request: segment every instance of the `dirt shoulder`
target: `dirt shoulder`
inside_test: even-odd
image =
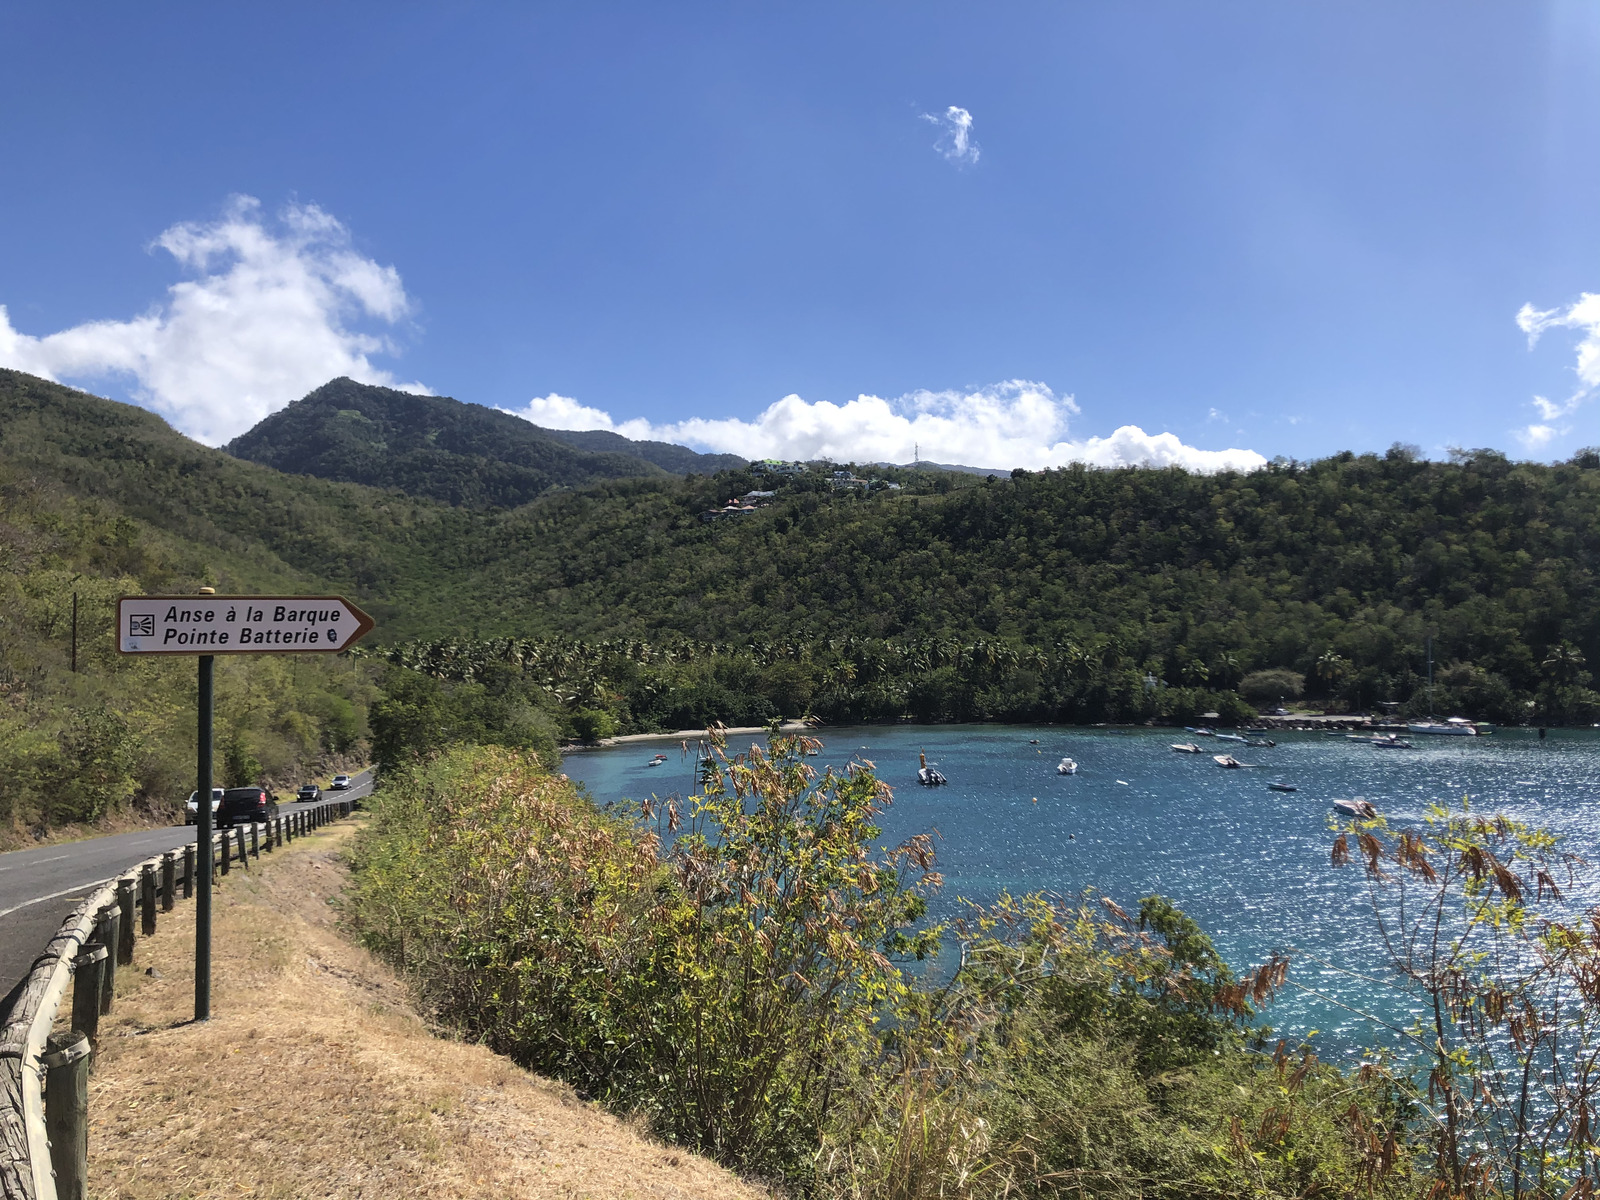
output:
[[[570,1089],[525,1072],[483,1048],[433,1036],[409,1004],[404,987],[386,967],[339,935],[335,905],[346,876],[337,854],[357,825],[348,820],[264,856],[248,873],[235,869],[215,894],[213,1019],[202,1026],[184,1022],[193,1007],[193,901],[162,918],[156,938],[138,941],[134,968],[119,969],[116,1011],[102,1022],[102,1056],[91,1081],[90,1194],[102,1200],[167,1197],[525,1197],[759,1200],[766,1195],[706,1160],[649,1141],[623,1122],[578,1099]]]

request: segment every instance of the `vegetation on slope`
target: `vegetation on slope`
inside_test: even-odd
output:
[[[300,501],[259,468],[215,469],[231,461],[175,435],[158,417],[9,372],[0,372],[0,846],[69,824],[97,822],[130,810],[172,820],[194,785],[194,668],[192,660],[134,661],[114,652],[112,620],[118,594],[193,591],[202,585],[248,592],[325,590],[325,580],[299,567],[363,563],[359,528],[339,529],[319,506]],[[371,668],[353,660],[310,656],[222,657],[217,674],[218,782],[290,784],[303,772],[348,761],[366,742],[366,708],[375,691]],[[271,515],[276,553],[262,539],[243,536],[251,510]],[[74,596],[78,601],[76,672],[72,671]]]
[[[542,429],[543,434],[574,447],[596,453],[618,453],[639,456],[671,473],[680,475],[695,474],[706,475],[743,468],[749,461],[734,454],[699,453],[679,445],[656,441],[631,439],[607,430],[577,431]]]
[[[458,644],[501,637],[566,643],[582,659],[585,641],[647,642],[656,661],[689,660],[700,667],[563,674],[567,708],[604,710],[623,726],[754,717],[822,704],[832,716],[1000,717],[1063,720],[1140,719],[1304,695],[1338,708],[1389,701],[1426,711],[1424,642],[1431,633],[1437,666],[1431,708],[1501,721],[1588,722],[1600,715],[1588,665],[1600,651],[1600,457],[1587,452],[1562,465],[1516,464],[1489,450],[1458,454],[1453,462],[1418,462],[1403,450],[1201,477],[1176,470],[1071,468],[999,478],[884,469],[902,488],[835,489],[825,471],[777,480],[757,472],[615,480],[551,494],[512,510],[477,510],[271,471],[192,444],[148,414],[10,373],[0,376],[1,452],[64,489],[233,558],[242,578],[291,573],[347,593],[379,618],[381,642],[416,637],[458,643],[443,674],[466,676],[495,651]],[[778,491],[771,504],[745,517],[705,522],[703,513],[760,486]]]
[[[743,463],[727,456],[701,456],[686,448],[657,443],[637,443],[611,433],[573,434],[544,430],[512,414],[446,397],[418,395],[337,378],[270,416],[227,445],[232,455],[288,473],[401,490],[411,495],[469,507],[516,507],[555,487],[572,487],[606,479],[660,475],[667,470],[707,472]]]

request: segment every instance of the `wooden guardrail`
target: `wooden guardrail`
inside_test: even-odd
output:
[[[85,1200],[88,1122],[87,1081],[98,1045],[99,1018],[113,1009],[116,968],[133,964],[136,938],[154,936],[159,912],[172,912],[178,899],[193,896],[199,855],[196,844],[148,858],[120,876],[99,884],[62,924],[0,1015],[0,1200]],[[214,877],[310,832],[353,811],[355,800],[330,800],[252,825],[238,825],[213,834],[210,859]],[[73,987],[70,1027],[66,1032],[52,1033],[70,981]]]

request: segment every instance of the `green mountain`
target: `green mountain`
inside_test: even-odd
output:
[[[288,473],[381,487],[468,507],[516,507],[552,488],[579,486],[599,480],[658,475],[665,471],[710,473],[730,465],[728,456],[702,456],[681,446],[633,441],[606,432],[576,434],[545,430],[504,412],[444,397],[415,395],[339,377],[262,421],[225,447],[234,456]]]
[[[637,456],[673,474],[713,474],[719,471],[740,469],[749,461],[737,455],[700,453],[675,444],[656,441],[630,439],[606,430],[576,431],[540,429],[545,435],[580,449],[596,453],[617,453]]]
[[[193,786],[194,665],[189,659],[152,662],[123,657],[114,648],[112,619],[119,594],[193,592],[202,585],[246,593],[343,591],[390,615],[408,580],[428,577],[439,546],[450,542],[470,518],[463,511],[345,484],[286,476],[191,442],[148,411],[94,397],[14,371],[0,370],[0,847],[62,824],[97,821],[132,804],[170,819]],[[364,740],[375,672],[349,657],[300,656],[222,657],[217,670],[217,776],[226,783],[273,782],[282,789],[343,764]]]
[[[662,471],[554,490],[514,509],[468,507],[400,492],[285,473],[189,442],[151,414],[8,371],[0,374],[0,478],[8,479],[0,550],[21,580],[54,579],[38,637],[59,639],[65,579],[125,577],[141,588],[341,591],[379,618],[371,643],[450,679],[532,678],[563,714],[586,710],[630,728],[811,709],[838,721],[897,717],[1093,721],[1168,717],[1304,693],[1333,707],[1393,701],[1426,712],[1424,642],[1434,637],[1437,709],[1502,721],[1600,720],[1590,663],[1600,662],[1600,455],[1541,466],[1478,450],[1445,462],[1417,461],[1404,451],[1275,465],[1250,474],[1191,475],[1177,470],[1071,468],[990,478],[936,470],[878,469],[899,489],[837,489],[823,471],[775,479],[752,469],[677,478]],[[776,488],[770,504],[741,516],[704,519],[733,496]]]

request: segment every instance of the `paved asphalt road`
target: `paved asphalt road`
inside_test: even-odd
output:
[[[70,911],[87,896],[93,887],[148,857],[195,842],[196,830],[193,826],[175,826],[0,854],[0,997],[4,997],[27,972]],[[367,795],[372,789],[371,770],[353,776],[349,791],[324,793],[327,799],[354,799]],[[290,802],[280,806],[281,815],[313,806]]]

